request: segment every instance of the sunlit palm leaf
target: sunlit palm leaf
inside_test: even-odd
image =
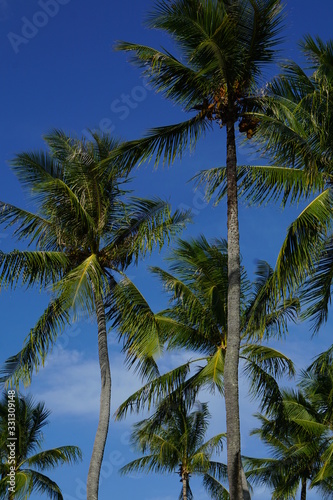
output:
[[[9,358],[4,364],[0,372],[1,376],[0,383],[6,383],[13,382],[18,387],[20,380],[26,385],[30,383],[33,371],[38,369],[44,362],[48,353],[52,348],[56,341],[58,336],[63,330],[68,323],[70,317],[68,309],[64,308],[64,302],[60,299],[56,299],[49,304],[45,311],[36,324],[31,330],[24,343],[22,350],[17,354]]]

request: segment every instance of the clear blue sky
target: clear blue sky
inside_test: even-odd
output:
[[[168,44],[167,40],[157,32],[145,30],[141,24],[145,14],[153,2],[146,0],[99,1],[75,0],[0,0],[1,125],[0,199],[24,207],[29,206],[7,163],[17,152],[42,148],[42,135],[55,127],[81,136],[87,128],[101,128],[127,139],[139,137],[147,128],[183,120],[182,112],[145,87],[138,70],[128,64],[126,55],[111,50],[115,40],[121,39],[159,46]],[[99,382],[95,323],[91,320],[75,325],[64,333],[47,364],[34,379],[29,391],[38,399],[44,400],[52,413],[49,426],[45,431],[45,447],[72,444],[80,446],[84,453],[84,460],[81,466],[63,468],[53,474],[63,490],[65,500],[80,500],[85,498],[84,488],[98,416]],[[201,142],[194,154],[188,154],[171,168],[154,171],[151,164],[136,171],[133,186],[137,195],[148,196],[158,195],[171,201],[173,208],[188,207],[194,209],[194,222],[183,236],[204,233],[206,237],[226,237],[226,208],[224,203],[214,209],[204,203],[200,193],[195,194],[188,180],[200,169],[224,164],[225,152],[224,133],[217,129]],[[131,419],[119,424],[111,422],[102,475],[100,500],[134,497],[139,500],[173,500],[178,494],[180,485],[176,474],[166,478],[152,475],[133,478],[119,477],[118,467],[135,457],[127,445]],[[256,259],[264,259],[274,263],[288,225],[301,207],[282,212],[278,206],[256,209],[240,205],[241,249],[248,272],[253,274]],[[25,337],[47,303],[47,295],[29,291],[2,291],[0,296],[1,342],[0,363],[20,349]],[[318,34],[325,39],[331,37],[333,6],[331,1],[287,0],[286,39],[283,56],[287,58],[299,58],[297,42],[304,33]],[[330,344],[330,322],[313,341],[306,324],[291,327],[289,338],[280,346],[301,368]],[[141,383],[123,368],[123,359],[115,342],[110,335],[110,349],[113,384],[112,411]],[[155,254],[133,270],[131,276],[157,310],[163,302],[158,283],[149,276],[146,269],[148,264],[163,265],[162,255]],[[257,441],[247,435],[255,422],[251,415],[256,409],[247,397],[245,384],[241,389],[243,451],[248,455],[260,452]],[[225,430],[224,404],[216,398],[211,400],[212,422],[211,435]],[[15,248],[15,242],[0,228],[0,247],[4,252]],[[187,355],[181,352],[161,361],[162,370],[178,362]],[[192,482],[196,500],[207,500],[199,482]],[[239,153],[239,163],[254,163],[256,158]],[[267,492],[256,490],[253,499],[268,498]],[[206,400],[211,396],[203,394],[201,399]],[[32,500],[41,498],[33,494]],[[320,498],[313,494],[310,499]]]

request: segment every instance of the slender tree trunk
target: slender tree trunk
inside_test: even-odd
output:
[[[306,500],[307,492],[307,483],[306,479],[302,479],[301,486],[301,500]]]
[[[87,481],[87,500],[98,500],[99,481],[100,473],[108,431],[110,416],[111,390],[111,379],[110,366],[108,352],[106,323],[104,303],[101,299],[95,297],[96,310],[98,327],[98,348],[101,377],[100,412],[99,417],[99,421],[94,443]]]
[[[182,476],[182,480],[183,496],[183,500],[188,500],[188,475],[187,473],[183,473]]]
[[[224,371],[225,393],[227,440],[227,459],[230,500],[246,500],[250,498],[248,489],[242,473],[241,458],[239,403],[239,385],[238,380],[240,340],[240,256],[237,188],[237,158],[236,153],[235,130],[233,121],[228,121],[227,126],[227,197],[228,247],[228,327],[227,346]]]

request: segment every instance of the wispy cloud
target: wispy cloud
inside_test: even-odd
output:
[[[73,350],[60,349],[55,356],[49,355],[47,366],[35,377],[33,385],[34,396],[39,400],[45,401],[47,407],[51,409],[53,414],[63,414],[97,418],[99,410],[100,384],[100,372],[98,360],[86,357],[84,353]],[[129,372],[123,365],[123,355],[117,354],[111,358],[112,394],[112,411],[114,412],[125,399],[141,386],[140,381],[133,372]]]

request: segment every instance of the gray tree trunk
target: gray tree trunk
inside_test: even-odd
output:
[[[237,161],[234,123],[230,120],[227,124],[227,212],[228,234],[228,323],[227,346],[224,371],[225,393],[227,440],[227,459],[230,500],[244,500],[250,498],[247,483],[243,481],[241,461],[240,422],[239,411],[239,385],[238,381],[240,338],[240,256],[237,188]]]
[[[87,500],[98,500],[99,481],[100,473],[109,426],[110,414],[111,392],[111,376],[108,352],[107,335],[104,302],[99,298],[95,297],[96,311],[98,327],[98,347],[101,381],[100,408],[99,421],[94,443],[93,450],[88,473],[87,484]]]

